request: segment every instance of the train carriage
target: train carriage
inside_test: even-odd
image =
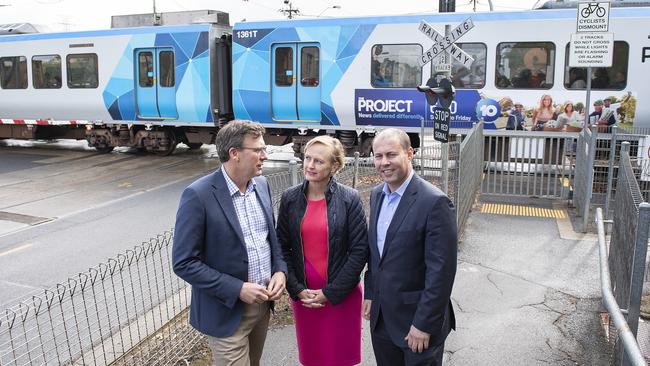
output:
[[[584,69],[568,67],[569,40],[576,27],[576,8],[516,12],[456,13],[235,23],[233,29],[227,24],[201,24],[113,29],[101,31],[0,36],[0,138],[86,138],[90,145],[107,152],[116,146],[130,146],[168,155],[179,141],[194,147],[213,142],[217,128],[235,118],[254,120],[267,126],[269,144],[293,143],[297,151],[313,135],[326,133],[338,135],[349,150],[369,154],[374,131],[387,125],[406,129],[417,147],[421,120],[430,121],[432,110],[416,87],[435,75],[435,61],[420,67],[418,60],[434,43],[418,29],[422,19],[443,33],[445,24],[459,25],[471,17],[474,27],[454,44],[476,60],[471,64],[452,61],[452,76],[457,95],[451,106],[451,128],[468,128],[477,120],[476,104],[483,99],[521,102],[529,111],[538,105],[542,95],[550,95],[558,106],[565,101],[581,102],[585,100]],[[650,105],[641,102],[650,97],[647,75],[650,58],[650,40],[645,27],[650,19],[650,7],[612,7],[609,27],[615,38],[613,66],[594,69],[592,100],[613,97],[628,105],[620,110],[619,121],[623,126],[650,127]],[[491,119],[485,128],[505,128],[504,117]]]

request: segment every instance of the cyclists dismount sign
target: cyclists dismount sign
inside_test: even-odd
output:
[[[578,4],[577,21],[577,33],[586,32],[607,32],[608,30],[610,7],[610,2],[582,2]]]

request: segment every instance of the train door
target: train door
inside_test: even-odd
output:
[[[273,119],[277,121],[296,121],[317,122],[321,120],[320,102],[321,98],[320,83],[320,49],[317,43],[292,43],[290,44],[277,44],[272,46],[272,85],[271,92]]]
[[[177,119],[175,83],[175,59],[173,49],[168,47],[154,48],[137,49],[135,54],[136,58],[135,81],[136,79],[136,100],[138,113],[138,117],[145,119],[149,118],[156,119]]]

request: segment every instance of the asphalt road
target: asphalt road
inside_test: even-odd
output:
[[[181,147],[171,156],[166,157],[138,154],[126,148],[109,154],[100,154],[86,147],[84,142],[64,141],[56,143],[0,141],[0,306],[14,304],[17,300],[55,285],[132,247],[173,227],[178,201],[182,190],[194,180],[213,171],[219,165],[214,146],[206,146],[195,152]],[[291,155],[286,148],[271,147],[273,161],[265,162],[265,174],[287,169],[286,161]]]

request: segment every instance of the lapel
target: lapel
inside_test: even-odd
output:
[[[225,216],[242,244],[245,246],[245,243],[240,223],[230,195],[228,187],[222,172],[221,166],[214,174],[213,187],[213,194],[222,209]]]
[[[389,226],[387,231],[382,254],[381,259],[385,258],[397,230],[410,211],[410,208],[415,201],[417,196],[417,192],[419,184],[419,177],[415,174],[414,174],[402,197]]]
[[[268,189],[268,182],[256,177],[257,178],[253,178],[256,184],[254,189],[257,195],[259,202],[262,207],[268,227],[269,227],[269,233],[274,230],[274,223],[272,209],[272,204]]]
[[[383,183],[373,189],[372,193],[371,202],[372,202],[370,215],[369,234],[369,242],[373,245],[370,245],[371,250],[375,251],[379,256],[377,245],[377,233],[376,226],[378,218],[379,211],[382,204],[383,198],[383,194],[382,189]]]

